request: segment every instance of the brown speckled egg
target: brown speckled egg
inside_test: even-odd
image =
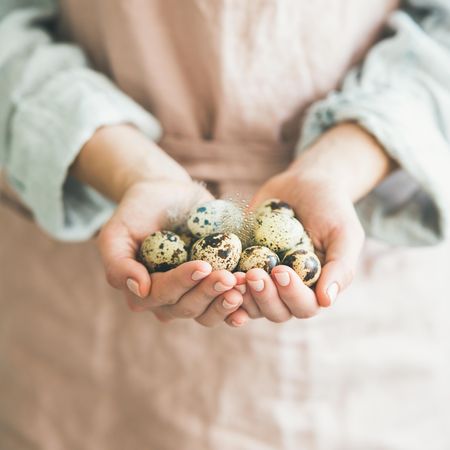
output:
[[[282,264],[289,266],[300,276],[305,285],[312,286],[319,278],[321,271],[321,265],[317,256],[313,253],[301,248],[295,248],[287,252],[283,259]]]
[[[181,264],[187,261],[188,256],[184,243],[178,235],[170,231],[157,231],[146,238],[142,243],[139,253],[139,258],[150,272],[165,272],[176,267]]]
[[[295,213],[292,207],[287,203],[281,200],[276,198],[272,198],[265,201],[259,206],[256,212],[256,215],[259,215],[274,212],[278,212],[289,215],[289,216],[294,217]]]
[[[314,252],[314,246],[311,238],[307,232],[305,230],[303,235],[299,243],[296,244],[295,248],[301,248],[311,252]]]
[[[283,213],[272,212],[260,215],[256,219],[254,234],[254,240],[257,245],[265,246],[277,253],[281,253],[290,249],[296,245],[302,238],[304,230],[300,222],[295,218]]]
[[[240,239],[234,233],[214,233],[196,241],[192,247],[191,254],[191,260],[200,260],[205,261],[211,264],[213,270],[218,270],[223,269],[233,271],[238,264],[241,255],[242,247]]]
[[[198,239],[192,235],[189,231],[180,231],[182,232],[177,232],[177,233],[180,238],[184,243],[185,248],[188,253],[189,253],[193,243]]]
[[[252,246],[247,248],[242,252],[238,267],[238,271],[246,272],[254,268],[260,268],[264,270],[269,274],[274,267],[280,263],[278,255],[268,248],[263,246]]]
[[[187,227],[187,223],[183,223],[178,225],[173,228],[173,232],[177,234],[181,239],[184,243],[185,248],[189,255],[193,242],[194,243],[197,238],[192,235],[192,234]]]
[[[187,222],[187,225],[191,233],[198,238],[219,232],[227,232],[234,233],[238,231],[242,225],[243,221],[243,214],[241,209],[233,202],[225,200],[212,200],[196,207],[190,212]]]

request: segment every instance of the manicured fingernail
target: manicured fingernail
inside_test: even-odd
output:
[[[207,273],[199,271],[195,271],[192,275],[192,277],[191,277],[193,281],[198,281],[208,276],[210,274],[208,273]]]
[[[278,284],[283,287],[285,287],[289,285],[290,281],[290,277],[288,272],[278,272],[274,274],[274,275]]]
[[[222,303],[222,306],[226,309],[232,309],[236,307],[236,304],[228,302],[225,298]]]
[[[143,298],[142,297],[139,290],[139,286],[137,282],[134,279],[128,278],[126,282],[128,289],[135,295],[141,298]]]
[[[333,304],[335,301],[337,297],[339,290],[339,285],[335,282],[328,287],[327,292],[328,297],[330,301],[330,304]]]
[[[216,282],[218,283],[215,283],[214,288],[217,292],[224,292],[230,290],[231,288],[230,286],[226,286],[226,285],[220,282]]]
[[[247,282],[253,290],[257,292],[261,292],[264,288],[264,281],[262,280],[250,281],[252,280],[247,280]]]
[[[244,284],[240,284],[242,285],[237,285],[236,287],[243,296],[246,292],[246,285]]]

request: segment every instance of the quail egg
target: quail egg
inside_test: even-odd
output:
[[[196,207],[190,212],[187,222],[187,225],[191,233],[198,238],[206,236],[213,233],[222,232],[227,232],[234,233],[238,231],[242,225],[243,221],[243,215],[241,210],[237,205],[230,201],[222,200],[213,200]]]
[[[302,238],[304,230],[300,222],[295,218],[283,213],[271,212],[259,216],[256,219],[254,234],[254,240],[257,245],[265,246],[277,253],[281,253],[290,249],[296,245]]]
[[[316,253],[314,246],[310,237],[305,230],[303,235],[299,243],[298,243],[293,247],[284,252],[281,252],[279,255],[282,260],[286,254],[291,251],[295,250],[299,250],[299,249],[308,251],[309,252]]]
[[[204,237],[195,242],[191,251],[191,260],[200,260],[205,261],[211,264],[213,270],[218,270],[223,269],[231,271],[235,269],[238,264],[241,255],[242,247],[240,239],[234,233],[215,233]]]
[[[158,231],[146,237],[146,238],[142,243],[139,253],[139,257],[140,259],[150,272],[164,272],[174,268],[187,261],[188,255],[183,241],[178,235],[170,231]]]
[[[180,225],[174,228],[174,232],[179,236],[184,243],[185,248],[188,253],[189,253],[191,247],[193,243],[194,243],[196,239],[189,230],[185,224],[184,225]]]
[[[260,268],[265,270],[269,274],[274,267],[280,263],[278,255],[268,248],[263,246],[252,246],[247,248],[242,252],[238,267],[238,271],[246,272],[253,268]]]
[[[307,232],[305,230],[304,233],[300,241],[296,244],[295,248],[302,248],[308,251],[313,252],[314,252],[314,246],[311,238]]]
[[[305,285],[312,286],[319,278],[321,271],[321,265],[317,256],[312,252],[299,248],[295,248],[287,252],[283,259],[282,264],[289,266],[300,276]]]
[[[281,200],[276,198],[272,198],[265,201],[259,206],[256,212],[256,215],[259,215],[267,213],[275,212],[279,212],[287,215],[293,217],[295,216],[295,212],[289,204]]]
[[[185,249],[189,252],[190,249],[193,244],[197,238],[192,235],[189,231],[187,231],[179,233],[179,236],[184,243],[185,245]]]

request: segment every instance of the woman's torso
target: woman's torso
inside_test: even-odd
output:
[[[301,116],[306,106],[337,86],[350,66],[360,58],[376,38],[389,12],[397,6],[399,0],[332,0],[302,1],[252,0],[240,1],[218,0],[61,0],[61,21],[63,33],[81,45],[87,52],[95,67],[111,76],[118,86],[156,116],[165,130],[161,146],[191,171],[193,176],[224,185],[228,180],[254,186],[286,166],[298,136]]]
[[[445,291],[445,278],[435,271],[436,261],[448,261],[448,249],[395,251],[369,241],[353,289],[345,293],[333,311],[325,311],[313,321],[292,321],[283,325],[255,320],[241,330],[203,329],[191,321],[179,321],[164,327],[148,314],[134,315],[127,312],[119,293],[107,287],[93,242],[71,245],[53,241],[2,203],[0,207],[0,230],[9,234],[0,244],[0,332],[0,389],[0,446],[12,450],[36,448],[74,450],[141,448],[156,450],[333,450],[449,448],[445,434],[450,394],[446,376],[449,335],[449,303],[440,294]],[[146,107],[162,122],[165,132],[161,145],[201,178],[214,178],[221,187],[235,177],[252,188],[287,164],[304,107],[337,85],[347,69],[371,43],[386,13],[396,2],[379,0],[260,1],[256,0],[61,0],[66,30],[88,51],[96,67],[107,72],[122,89]],[[232,162],[246,158],[244,170]],[[422,301],[432,297],[433,307]]]

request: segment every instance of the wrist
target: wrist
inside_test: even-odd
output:
[[[117,125],[99,129],[83,147],[71,168],[70,173],[77,179],[90,185],[104,195],[115,201],[120,201],[127,190],[134,184],[145,181],[166,180],[185,182],[191,180],[187,172],[154,143],[150,140],[137,129],[129,125]]]
[[[325,133],[312,145],[294,161],[289,170],[294,171],[301,179],[316,180],[328,183],[343,191],[355,202],[367,194],[398,166],[385,151],[379,142],[369,133],[357,124],[349,123],[343,123],[331,129]]]
[[[155,143],[148,141],[146,145],[126,155],[126,163],[117,168],[114,178],[114,183],[119,194],[119,200],[134,185],[145,183],[153,183],[158,181],[171,182],[176,184],[185,185],[193,183],[193,181],[185,169],[170,157]]]

